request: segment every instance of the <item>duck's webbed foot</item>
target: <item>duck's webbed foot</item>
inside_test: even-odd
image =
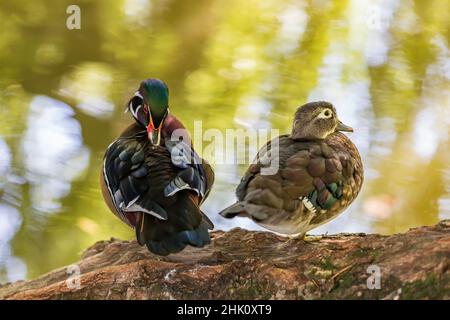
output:
[[[300,233],[296,234],[290,235],[287,236],[289,240],[303,240],[304,236],[305,238],[305,233]]]
[[[324,237],[321,235],[306,235],[306,233],[298,233],[300,234],[293,235],[289,235],[288,238],[289,240],[287,241],[300,241],[306,243],[311,243],[319,241]]]
[[[319,241],[323,239],[323,236],[321,235],[307,235],[305,234],[302,239],[303,241],[308,243],[315,242]]]

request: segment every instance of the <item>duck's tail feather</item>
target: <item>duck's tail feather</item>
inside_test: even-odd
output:
[[[218,213],[225,218],[234,218],[235,216],[242,215],[246,215],[245,204],[244,202],[239,201],[234,204],[222,210],[222,211]]]
[[[207,227],[209,231],[214,229],[214,225],[213,223],[206,214],[202,211],[201,212],[203,220],[203,221]]]
[[[195,247],[202,247],[210,243],[211,239],[208,231],[208,227],[206,223],[202,222],[200,226],[193,230],[186,230],[172,235],[159,241],[155,241],[151,240],[146,243],[147,248],[153,253],[158,255],[165,256],[172,253],[176,253],[181,251],[188,245]]]
[[[213,224],[205,214],[201,212],[197,204],[187,191],[177,194],[179,201],[171,208],[167,208],[169,215],[166,221],[158,219],[148,214],[140,214],[138,221],[135,227],[137,242],[142,245],[145,244],[152,253],[164,256],[173,253],[179,252],[189,245],[196,247],[202,247],[210,243],[210,236],[207,229],[213,229]]]
[[[275,213],[279,212],[279,209],[270,208],[266,206],[257,205],[250,203],[246,201],[239,201],[234,204],[222,210],[219,214],[226,218],[233,218],[237,216],[250,218],[257,222],[261,222],[265,220],[271,216]]]

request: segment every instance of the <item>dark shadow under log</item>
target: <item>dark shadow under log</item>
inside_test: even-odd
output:
[[[66,267],[55,270],[34,280],[17,282],[0,286],[0,299],[450,299],[450,220],[444,220],[435,226],[415,228],[405,233],[388,236],[357,234],[341,234],[323,237],[320,241],[306,243],[300,240],[292,240],[270,233],[234,229],[228,232],[213,232],[213,243],[202,249],[189,248],[181,253],[166,257],[154,256],[134,241],[111,240],[98,242],[84,252],[77,265],[80,271],[79,286],[74,275],[70,275]],[[380,271],[380,289],[369,289],[367,285],[368,269]],[[376,274],[369,278],[375,280]]]

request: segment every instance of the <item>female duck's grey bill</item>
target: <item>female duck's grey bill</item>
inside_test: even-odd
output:
[[[339,122],[335,130],[336,131],[350,132],[354,132],[353,128],[344,124],[340,121]]]

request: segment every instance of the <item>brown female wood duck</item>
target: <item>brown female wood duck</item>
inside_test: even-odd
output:
[[[283,135],[271,141],[259,151],[255,161],[248,169],[236,190],[238,202],[219,213],[228,219],[238,215],[248,217],[267,229],[284,234],[296,235],[303,238],[306,232],[334,218],[349,206],[359,193],[363,180],[363,166],[357,149],[347,136],[339,131],[353,131],[353,129],[343,124],[338,118],[334,106],[327,102],[320,101],[306,104],[298,108],[295,114],[291,135]],[[276,174],[264,175],[263,168],[278,156],[279,169]]]
[[[194,152],[189,135],[182,124],[169,112],[168,105],[169,92],[166,84],[159,79],[147,79],[142,82],[138,90],[129,102],[128,109],[135,121],[106,150],[101,178],[103,195],[111,211],[127,224],[135,229],[136,237],[140,245],[146,245],[151,252],[162,255],[179,252],[187,246],[202,247],[210,242],[209,230],[214,226],[199,207],[207,197],[214,181],[214,174],[210,166]]]

